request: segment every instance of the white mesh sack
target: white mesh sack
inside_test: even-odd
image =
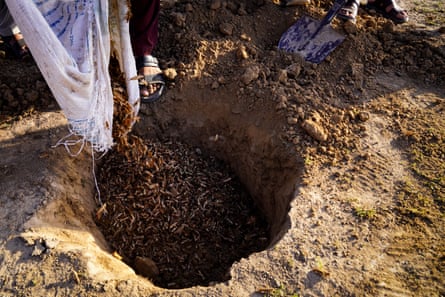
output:
[[[25,38],[27,44],[40,70],[58,103],[68,120],[72,134],[79,135],[82,139],[90,142],[95,151],[106,152],[113,144],[112,133],[113,107],[113,99],[109,74],[110,38],[108,23],[109,10],[108,1],[100,0],[6,0],[9,9]]]
[[[133,109],[134,117],[138,114],[140,107],[140,97],[138,80],[132,79],[137,76],[136,66],[134,56],[132,49],[129,31],[129,23],[128,19],[129,13],[128,1],[116,0],[109,0],[110,6],[109,24],[111,39],[111,46],[112,54],[118,59],[121,71],[124,75],[126,84],[128,100]]]

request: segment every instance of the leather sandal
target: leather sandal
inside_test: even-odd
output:
[[[155,73],[157,74],[143,75],[139,75],[140,79],[139,80],[139,84],[141,92],[140,97],[141,95],[141,102],[148,103],[154,102],[158,100],[162,96],[165,85],[165,82],[162,73]],[[158,60],[154,56],[149,55],[142,56],[136,57],[136,66],[138,71],[144,67],[150,67],[159,68]],[[158,86],[157,90],[151,94],[147,95],[143,95],[143,90],[147,88],[148,85],[154,85]]]
[[[337,17],[346,21],[350,21],[355,23],[357,14],[358,14],[359,4],[360,6],[359,0],[348,0],[344,6],[339,10]]]
[[[409,18],[408,17],[406,10],[402,9],[396,4],[395,0],[379,0],[369,1],[365,7],[366,11],[374,11],[397,24],[401,24],[407,22]],[[388,12],[387,10],[390,6],[391,8]]]

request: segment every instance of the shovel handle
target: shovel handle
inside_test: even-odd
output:
[[[317,29],[312,35],[310,39],[311,39],[315,38],[324,27],[330,24],[333,19],[337,14],[347,1],[348,0],[335,0],[332,7],[330,9],[323,19],[321,20]],[[305,48],[307,44],[309,41],[303,45],[300,49]]]
[[[321,31],[324,27],[330,24],[333,19],[344,5],[347,1],[348,0],[335,0],[332,6],[328,12],[325,16],[320,22],[319,25],[315,31],[305,43],[301,45],[298,49],[300,51],[306,48],[310,41],[316,37]]]
[[[341,8],[346,4],[347,0],[335,0],[333,4],[333,5],[325,16],[321,21],[320,23],[320,27],[323,27],[329,24],[330,24],[333,19],[338,13]]]

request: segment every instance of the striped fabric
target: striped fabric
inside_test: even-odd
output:
[[[70,54],[79,67],[80,72],[90,72],[92,67],[88,58],[91,53],[92,47],[89,39],[93,38],[96,32],[93,30],[95,21],[94,12],[94,6],[95,4],[93,0],[60,1],[48,0],[34,0],[34,2],[51,29],[65,48]]]

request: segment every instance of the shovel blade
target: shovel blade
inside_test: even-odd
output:
[[[320,28],[320,21],[315,20],[307,16],[303,16],[284,33],[279,41],[278,48],[289,52],[293,52],[301,55],[304,59],[313,63],[319,64],[343,41],[345,37],[333,29],[329,24]]]

